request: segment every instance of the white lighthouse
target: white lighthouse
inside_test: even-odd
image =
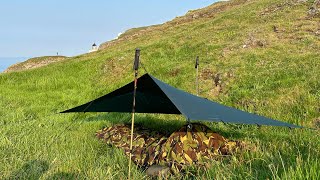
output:
[[[89,51],[89,53],[94,52],[98,50],[98,46],[94,43]]]

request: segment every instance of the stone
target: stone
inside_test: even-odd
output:
[[[159,176],[164,177],[168,175],[170,172],[170,171],[169,167],[165,166],[157,165],[153,165],[151,166],[146,170],[146,174],[149,176],[154,176],[152,177]]]

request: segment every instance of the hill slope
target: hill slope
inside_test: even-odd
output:
[[[140,30],[128,36],[124,35],[111,45],[107,45],[96,52],[75,57],[39,68],[21,72],[13,72],[0,75],[0,103],[1,107],[0,112],[0,178],[18,177],[50,179],[58,178],[123,179],[127,176],[127,160],[120,150],[108,147],[94,137],[94,132],[102,127],[121,122],[129,122],[130,115],[113,113],[89,113],[77,115],[70,114],[64,115],[56,113],[105,94],[131,81],[133,77],[132,62],[135,47],[141,47],[141,60],[145,69],[158,78],[174,86],[195,94],[194,82],[194,58],[200,55],[201,95],[215,101],[244,110],[288,122],[315,128],[319,128],[320,107],[320,39],[319,35],[320,25],[320,13],[309,11],[315,1],[287,0],[235,0],[216,4],[206,8],[190,12],[185,16],[164,24]],[[237,179],[294,179],[319,179],[320,144],[319,131],[301,130],[291,130],[284,128],[215,124],[207,123],[211,128],[229,139],[237,139],[251,142],[255,149],[221,161],[213,161],[213,166],[204,172],[192,167],[186,178],[196,174],[198,178]],[[139,114],[136,119],[146,127],[160,131],[172,131],[180,127],[185,121],[182,117],[170,115],[147,115]],[[145,175],[140,170],[134,169],[134,179],[142,179]],[[140,75],[146,71],[141,68]],[[219,81],[213,81],[219,77]]]
[[[9,72],[27,70],[42,67],[50,64],[53,63],[61,61],[67,59],[67,57],[63,56],[41,56],[43,57],[39,57],[31,58],[23,62],[12,65],[9,67],[4,71],[5,73]]]

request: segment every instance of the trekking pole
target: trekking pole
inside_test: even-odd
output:
[[[132,151],[133,137],[134,125],[135,111],[136,95],[137,83],[138,71],[139,65],[140,49],[137,48],[135,52],[134,67],[134,86],[133,97],[132,114],[131,131],[130,149],[129,161],[128,178],[130,180],[131,174],[131,169]]]
[[[196,72],[196,84],[197,96],[199,96],[199,86],[198,73],[199,59],[199,55],[198,57],[197,55],[195,64]]]

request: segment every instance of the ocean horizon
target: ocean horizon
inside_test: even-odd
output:
[[[28,57],[0,57],[0,72],[2,72],[8,68],[10,66],[19,62],[22,62],[28,59]]]

